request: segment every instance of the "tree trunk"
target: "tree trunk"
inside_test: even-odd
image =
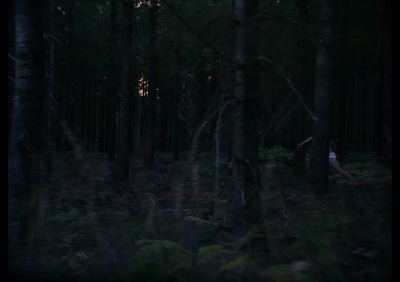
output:
[[[378,155],[384,158],[386,163],[391,165],[392,161],[392,76],[391,72],[392,64],[392,46],[391,12],[391,5],[390,1],[382,1],[381,21],[381,25],[382,38],[380,54],[380,88],[381,94],[380,101],[381,99],[380,108],[381,114],[379,118],[378,143]]]
[[[232,171],[233,175],[233,203],[235,207],[235,216],[234,214],[236,230],[240,228],[238,232],[241,236],[245,232],[244,207],[246,203],[244,196],[244,176],[245,160],[243,144],[244,138],[245,138],[243,130],[244,126],[243,105],[245,86],[245,76],[244,72],[245,56],[245,51],[246,29],[244,24],[245,20],[245,4],[243,0],[235,0],[235,14],[236,18],[235,37],[235,59],[237,64],[237,68],[235,74],[235,78],[234,95],[236,99],[234,113],[234,126],[232,155],[233,155]]]
[[[125,181],[129,175],[129,163],[131,152],[131,137],[132,135],[130,131],[131,127],[131,107],[132,89],[130,75],[131,51],[131,38],[132,34],[131,30],[132,26],[132,14],[133,2],[128,1],[122,2],[123,6],[123,24],[122,28],[123,38],[123,50],[121,66],[121,81],[119,103],[120,101],[119,114],[119,136],[118,143],[119,145],[118,156],[116,160],[116,181]]]
[[[245,75],[245,95],[243,111],[244,111],[244,151],[246,159],[245,178],[245,195],[247,198],[247,204],[245,207],[245,216],[247,221],[253,225],[258,221],[261,216],[260,185],[259,151],[260,129],[259,121],[260,117],[261,93],[260,88],[260,71],[256,58],[259,52],[259,30],[258,23],[252,20],[259,12],[259,0],[248,0],[246,3],[246,18],[250,21],[246,31],[247,37],[245,50],[246,54]]]
[[[334,0],[323,0],[319,18],[319,30],[323,40],[318,42],[316,60],[315,93],[314,99],[315,115],[318,120],[313,122],[313,131],[311,165],[311,180],[313,188],[317,193],[321,193],[326,192],[328,185],[329,159],[330,132],[331,128],[332,95],[333,83],[333,73],[332,46],[334,22]]]
[[[46,112],[45,110],[47,124],[46,127],[47,143],[46,162],[47,172],[50,173],[52,169],[52,151],[54,151],[55,146],[55,138],[54,134],[55,124],[57,124],[56,115],[55,116],[56,108],[54,95],[55,83],[55,40],[51,37],[54,37],[56,33],[55,26],[55,5],[53,1],[47,1],[48,5],[47,16],[48,21],[47,28],[46,45],[47,49],[46,64],[46,71],[47,75],[46,80]]]
[[[36,246],[39,208],[40,188],[43,172],[41,168],[43,161],[45,141],[45,103],[46,99],[45,92],[45,64],[44,41],[43,37],[44,31],[43,13],[45,6],[45,1],[16,0],[15,4],[16,50],[16,63],[15,68],[16,72],[12,122],[9,146],[9,224],[16,224],[9,228],[9,246],[13,246],[9,250],[11,255],[15,246],[28,247],[27,250],[34,250]],[[33,260],[28,263],[34,263],[32,253],[27,255]]]
[[[13,100],[14,87],[15,73],[15,60],[9,56],[8,67],[8,71],[9,75],[8,80],[8,132],[7,145],[10,141],[11,131]],[[15,54],[15,14],[14,1],[8,4],[8,54]]]
[[[152,170],[154,165],[155,134],[156,132],[156,113],[157,91],[157,37],[158,21],[157,17],[158,9],[158,0],[152,0],[150,10],[150,27],[151,31],[150,46],[151,49],[149,61],[149,85],[147,109],[147,122],[146,126],[145,147],[145,151],[143,161],[143,170]]]
[[[116,86],[117,77],[115,60],[116,52],[115,43],[116,45],[116,15],[117,5],[116,0],[111,0],[110,15],[110,22],[111,20],[110,29],[110,47],[109,52],[108,71],[107,80],[106,99],[105,99],[107,103],[106,108],[106,121],[107,125],[106,144],[106,151],[108,155],[108,160],[113,162],[115,159],[116,133],[116,92],[117,87]]]
[[[259,117],[260,93],[259,88],[259,73],[254,60],[258,52],[258,31],[255,25],[250,22],[251,17],[257,13],[258,9],[258,1],[248,1],[236,0],[235,5],[236,24],[235,58],[237,65],[235,80],[234,94],[236,99],[234,113],[233,164],[232,162],[233,182],[233,203],[235,206],[235,228],[237,235],[242,236],[253,227],[258,222],[261,217],[261,204],[259,190],[259,174],[258,151],[259,142],[257,120]]]
[[[180,159],[180,155],[181,145],[184,145],[180,142],[181,140],[181,125],[182,121],[179,117],[179,112],[178,105],[182,95],[181,91],[182,89],[182,80],[180,72],[181,64],[180,65],[181,57],[180,48],[181,42],[179,36],[179,41],[177,50],[176,54],[177,58],[177,69],[175,85],[175,89],[173,89],[173,93],[172,98],[170,102],[170,107],[172,114],[173,131],[172,142],[172,147],[174,154],[174,160],[177,161]]]

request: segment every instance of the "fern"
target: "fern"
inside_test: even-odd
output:
[[[184,248],[177,243],[172,241],[164,240],[160,240],[142,239],[144,240],[139,240],[136,244],[139,246],[143,247],[147,247],[151,248],[155,250],[159,249],[164,248],[171,251],[186,252],[187,252]]]
[[[246,270],[251,270],[254,266],[254,261],[249,255],[245,255],[238,258],[220,267],[219,270],[220,273],[231,271],[241,273],[245,271]]]
[[[270,267],[269,267],[263,271],[261,273],[262,276],[266,276],[277,279],[278,278],[289,280],[291,280],[292,276],[292,274],[290,266],[286,264],[281,264],[277,265],[274,265]]]
[[[279,160],[289,164],[293,161],[293,152],[290,150],[286,149],[281,146],[276,146],[267,149],[263,147],[260,147],[259,152],[260,160],[267,161],[275,160]]]
[[[305,224],[301,226],[298,226],[298,230],[304,239],[304,240],[297,243],[290,247],[285,251],[287,254],[296,255],[304,257],[309,257],[319,259],[325,256],[327,252],[330,252],[331,243],[334,235],[329,229],[326,223],[318,222],[317,223]],[[333,255],[330,256],[333,257]]]
[[[166,281],[176,276],[183,275],[190,269],[190,259],[188,259],[191,253],[176,243],[168,240],[157,240],[143,239],[145,240],[140,240],[135,244],[140,248],[135,255],[135,266],[126,275],[125,280],[129,281],[134,277],[135,279],[147,281]]]
[[[55,223],[59,225],[74,225],[79,220],[80,216],[80,214],[78,210],[74,208],[71,208],[69,211],[58,213],[48,218],[47,221]]]
[[[233,252],[229,250],[225,249],[222,245],[215,244],[217,245],[211,245],[199,248],[198,250],[199,262],[201,263],[205,263],[209,262],[216,257],[220,255],[227,254],[232,254]]]

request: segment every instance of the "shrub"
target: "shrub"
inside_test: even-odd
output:
[[[266,149],[265,147],[260,147],[259,152],[259,154],[260,160],[265,161],[279,161],[283,162],[287,164],[292,164],[293,160],[293,151],[282,147],[283,146],[274,146],[274,147]]]

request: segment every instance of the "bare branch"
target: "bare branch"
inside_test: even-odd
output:
[[[277,72],[279,76],[280,76],[285,80],[288,85],[290,89],[295,95],[298,99],[298,100],[302,105],[310,116],[314,121],[318,121],[318,118],[313,114],[311,110],[305,102],[303,98],[300,94],[295,88],[292,82],[281,70],[281,68],[277,67],[271,60],[264,57],[257,57],[256,59],[260,61],[266,62],[268,64],[273,66]]]
[[[45,34],[45,36],[57,42],[62,45],[64,45],[62,42],[53,36],[49,34]]]
[[[219,191],[219,179],[218,181],[219,176],[220,156],[220,145],[219,138],[220,126],[223,113],[225,109],[233,100],[228,100],[222,107],[218,116],[216,127],[216,134],[215,132],[216,138],[216,151],[215,170],[215,188],[214,192],[216,195]]]
[[[185,20],[174,8],[168,1],[164,0],[162,0],[170,9],[174,15],[178,18],[190,33],[191,33],[200,41],[213,51],[214,53],[230,62],[235,63],[233,64],[238,65],[238,62],[230,58],[217,49],[202,36],[195,31]]]
[[[192,147],[191,149],[193,154],[196,154],[197,149],[197,145],[199,137],[205,128],[209,125],[212,118],[220,111],[220,107],[217,107],[215,110],[206,117],[204,122],[201,123],[196,132],[192,141]],[[233,101],[237,99],[235,98],[229,98],[228,102],[229,101]]]
[[[9,53],[8,52],[8,56],[16,62],[18,61]]]
[[[264,12],[259,14],[254,17],[254,21],[255,20],[259,22],[269,20],[274,20],[288,23],[296,27],[297,27],[306,33],[320,40],[324,41],[323,37],[313,26],[307,25],[300,21],[290,17],[282,15],[272,15]]]

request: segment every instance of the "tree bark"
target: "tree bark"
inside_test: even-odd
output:
[[[246,158],[245,179],[245,190],[248,203],[245,208],[245,216],[247,221],[254,225],[258,221],[261,216],[260,185],[259,151],[260,131],[260,126],[259,122],[260,118],[261,93],[260,88],[260,70],[256,58],[259,52],[259,25],[253,19],[259,12],[259,0],[248,0],[246,3],[246,17],[249,22],[247,28],[247,37],[245,50],[246,54],[245,75],[245,82],[244,117],[244,150]]]
[[[107,104],[107,132],[108,130],[106,141],[107,152],[109,161],[115,161],[116,133],[116,88],[117,90],[116,83],[117,79],[115,59],[116,53],[116,15],[117,5],[116,0],[111,0],[110,15],[110,22],[111,20],[110,29],[110,43],[109,56],[107,82],[106,98]]]
[[[243,130],[244,126],[243,105],[245,86],[245,76],[244,72],[245,56],[245,49],[246,31],[244,23],[245,21],[245,4],[243,0],[235,0],[234,4],[236,25],[235,30],[235,59],[237,64],[237,68],[235,74],[235,78],[234,95],[236,99],[234,111],[234,122],[233,145],[232,152],[233,160],[232,164],[233,188],[233,204],[235,207],[235,225],[241,227],[239,233],[245,233],[244,206],[245,206],[244,189],[244,176],[245,160],[243,144],[244,138]]]
[[[152,170],[154,165],[155,134],[156,132],[156,114],[157,92],[157,38],[158,20],[157,16],[158,10],[158,0],[152,0],[150,10],[150,27],[151,31],[150,46],[151,50],[149,60],[149,85],[147,109],[147,121],[146,128],[145,145],[145,152],[143,160],[143,170]]]
[[[382,1],[381,24],[382,39],[380,49],[380,78],[379,80],[381,96],[379,100],[381,100],[380,107],[381,114],[379,117],[378,144],[378,155],[384,158],[386,163],[390,165],[392,164],[392,75],[391,71],[392,65],[392,49],[391,6],[391,1]]]
[[[259,72],[256,66],[255,59],[258,53],[258,31],[256,25],[251,22],[251,18],[258,12],[258,1],[248,1],[236,0],[235,5],[236,25],[235,58],[237,65],[235,80],[234,92],[236,100],[234,111],[234,116],[233,161],[232,165],[233,179],[233,202],[235,206],[235,228],[238,235],[242,236],[252,227],[258,223],[261,216],[261,206],[259,186],[259,169],[258,148],[259,144],[258,125],[260,99],[259,82]]]
[[[313,127],[313,131],[311,165],[311,181],[313,189],[318,193],[322,193],[327,191],[328,185],[329,159],[329,151],[331,124],[333,77],[332,42],[333,38],[334,18],[334,0],[323,0],[319,18],[319,30],[323,40],[318,41],[316,60],[315,92],[314,97],[315,116],[319,120],[314,120]]]
[[[181,137],[181,125],[182,121],[179,117],[179,110],[177,106],[178,105],[182,95],[181,91],[182,89],[182,78],[180,73],[181,69],[181,33],[179,29],[178,43],[176,49],[176,63],[177,69],[175,77],[175,83],[172,98],[169,104],[171,105],[170,107],[172,114],[173,133],[172,140],[172,149],[174,153],[174,160],[177,161],[180,159],[180,155],[181,145],[184,145],[180,143]]]
[[[120,114],[119,119],[119,134],[118,143],[119,145],[118,156],[116,160],[116,181],[126,181],[129,175],[129,164],[131,152],[131,112],[131,102],[132,91],[130,74],[131,52],[131,39],[132,34],[131,30],[132,26],[132,16],[133,2],[127,1],[122,3],[123,7],[123,27],[122,25],[123,33],[123,52],[121,66],[121,82],[119,102],[120,102],[119,110]]]
[[[45,1],[16,0],[15,5],[15,32],[16,61],[15,68],[16,72],[12,122],[9,146],[9,161],[8,165],[9,175],[9,224],[14,224],[9,229],[10,254],[16,245],[23,247],[29,246],[28,250],[32,250],[36,247],[39,207],[40,186],[42,182],[43,172],[42,168],[45,145],[45,103],[46,99],[45,92],[45,49],[43,36],[44,32],[44,15]],[[29,263],[34,263],[32,252],[28,257],[33,260]]]

